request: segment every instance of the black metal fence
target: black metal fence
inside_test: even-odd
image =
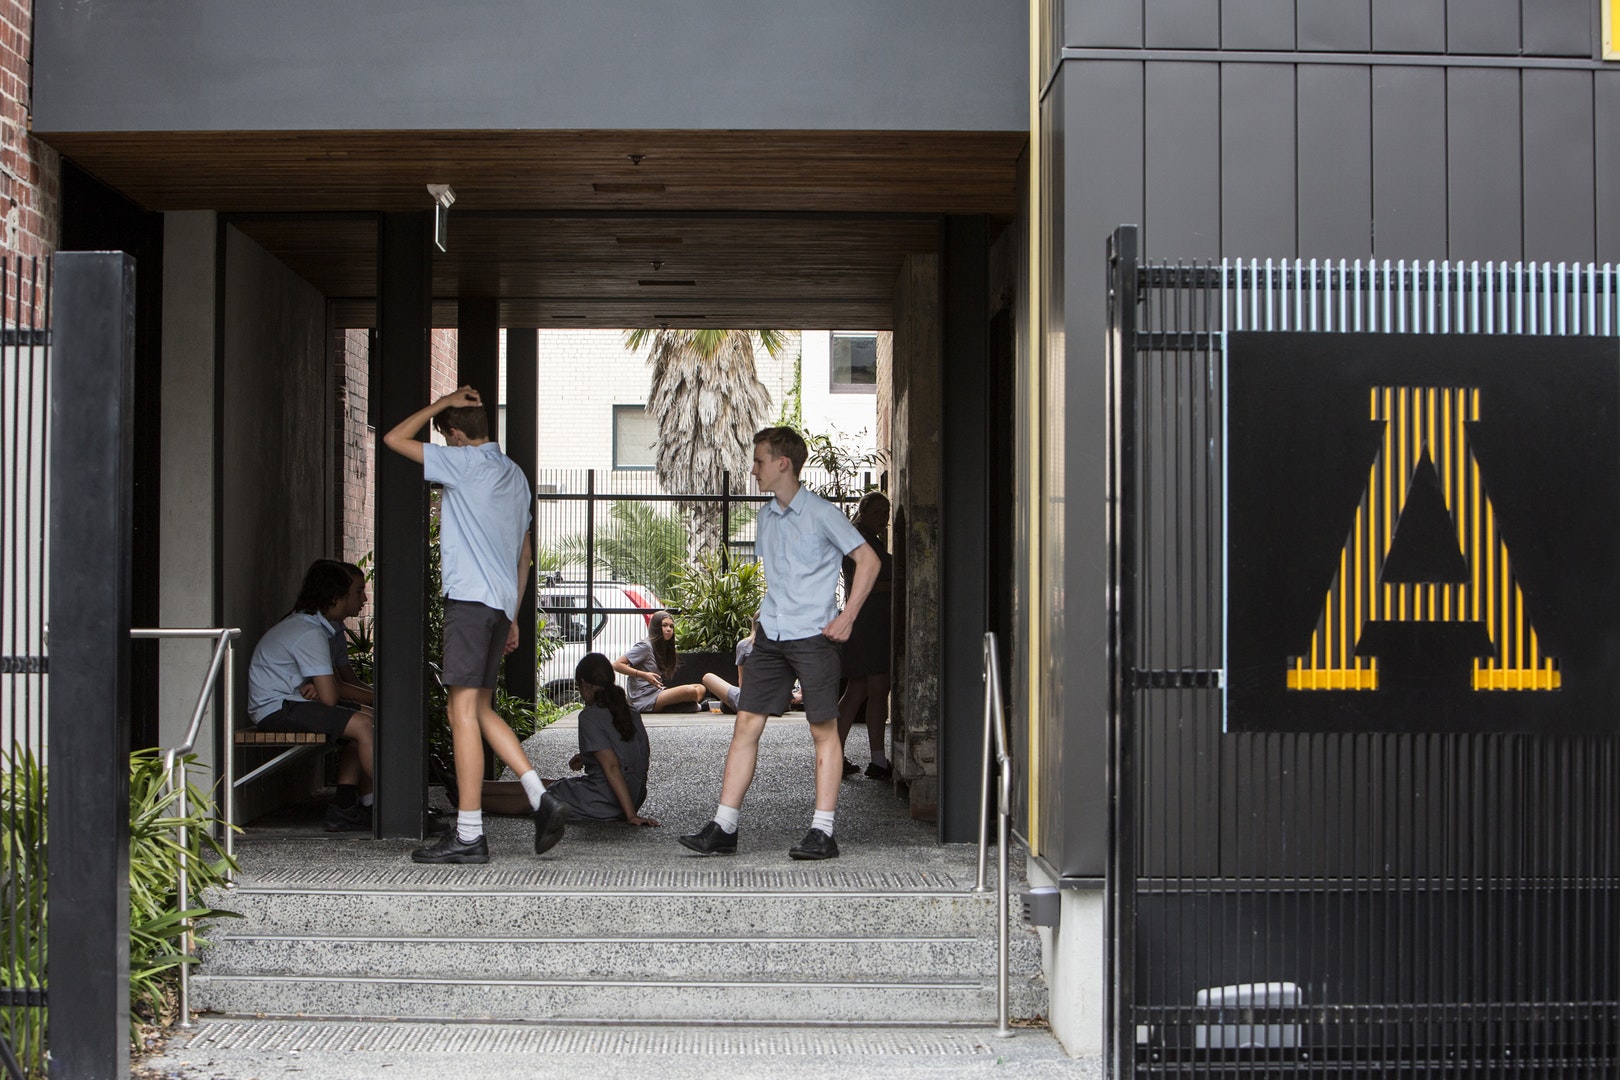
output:
[[[1115,848],[1109,881],[1110,1058],[1117,1076],[1614,1076],[1620,1064],[1620,739],[1489,733],[1226,733],[1222,715],[1224,330],[1355,332],[1620,334],[1620,275],[1607,267],[1321,263],[1144,264],[1137,261],[1135,229],[1120,229],[1110,243],[1111,563],[1115,587],[1111,748]]]
[[[0,770],[0,937],[4,942],[4,970],[0,972],[0,1065],[10,1077],[43,1073],[45,1056],[46,936],[46,592],[49,400],[47,348],[50,287],[49,263],[14,258],[0,263],[0,482],[0,677],[0,723],[5,728]]]

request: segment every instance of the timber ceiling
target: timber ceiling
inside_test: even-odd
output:
[[[449,251],[434,258],[435,324],[455,325],[455,298],[499,296],[505,326],[697,326],[807,328],[888,328],[894,279],[905,254],[937,251],[940,213],[1014,216],[1018,201],[1017,158],[1026,140],[1022,133],[666,132],[278,132],[44,133],[39,136],[83,168],[149,210],[214,209],[330,297],[340,325],[369,325],[375,313],[377,212],[429,210],[428,183],[450,183],[457,196],[449,217]]]

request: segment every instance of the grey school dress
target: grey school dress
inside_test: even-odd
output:
[[[579,752],[584,757],[585,775],[564,778],[546,789],[569,805],[579,818],[602,821],[625,820],[625,816],[601,766],[594,755],[596,751],[606,748],[614,749],[634,806],[639,809],[645,799],[650,750],[647,732],[638,712],[635,718],[635,733],[630,740],[620,739],[609,710],[599,706],[586,706],[579,714]]]

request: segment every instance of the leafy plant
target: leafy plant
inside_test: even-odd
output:
[[[8,987],[37,989],[45,986],[46,885],[47,881],[45,816],[46,786],[45,770],[29,751],[14,748],[0,781],[0,856],[6,871],[0,877],[0,938],[4,951],[0,956],[0,977]],[[0,1010],[0,1032],[30,1076],[43,1076],[47,1013],[42,1007],[17,1007]]]
[[[825,479],[813,482],[807,477],[804,483],[818,494],[834,502],[845,503],[875,486],[859,482],[859,474],[866,470],[880,470],[887,463],[888,453],[880,449],[865,450],[862,443],[866,434],[865,429],[853,436],[834,430],[828,433],[805,435],[809,455],[806,464],[825,472]]]
[[[738,640],[750,632],[765,592],[765,581],[762,564],[756,563],[734,563],[726,570],[717,556],[708,553],[680,570],[670,594],[682,613],[677,622],[677,647],[682,650],[730,653]]]
[[[130,793],[129,928],[131,1015],[143,1013],[154,1019],[162,1018],[170,979],[178,966],[197,962],[183,950],[184,919],[190,918],[200,923],[223,917],[236,917],[231,913],[196,903],[206,888],[225,886],[227,872],[235,866],[211,834],[216,815],[212,796],[189,779],[196,755],[185,756],[185,812],[179,813],[180,792],[166,789],[163,750],[145,749],[130,754]],[[186,854],[191,907],[178,909],[177,881],[182,851]],[[183,850],[176,834],[181,824],[187,828],[187,845]],[[194,941],[199,945],[208,944],[194,929]]]
[[[792,382],[783,397],[776,422],[777,426],[787,426],[799,430],[803,430],[803,404],[802,395],[803,373],[803,359],[802,350],[795,359]]]

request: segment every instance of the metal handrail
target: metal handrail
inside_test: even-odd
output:
[[[1011,763],[999,671],[999,654],[996,634],[988,631],[984,636],[984,679],[985,683],[983,761],[978,855],[976,884],[971,891],[978,893],[987,892],[986,874],[989,816],[989,788],[992,777],[992,748],[998,794],[998,988],[998,1026],[994,1033],[997,1037],[1010,1037],[1015,1033],[1009,1023],[1009,985],[1010,887],[1008,861],[1011,813]]]
[[[194,749],[214,688],[223,671],[224,726],[227,736],[223,752],[223,844],[226,857],[226,887],[234,887],[234,839],[231,824],[234,817],[234,664],[234,640],[242,634],[239,628],[135,628],[130,631],[133,639],[213,639],[215,644],[209,668],[204,678],[184,741],[164,753],[165,783],[169,793],[177,795],[176,816],[180,821],[175,833],[178,846],[177,905],[181,913],[190,910],[188,827],[184,824],[188,811],[183,758]],[[194,1025],[189,1012],[189,964],[179,964],[179,1028],[190,1030]],[[192,918],[184,917],[181,943],[183,953],[190,957],[194,948],[194,928]]]

